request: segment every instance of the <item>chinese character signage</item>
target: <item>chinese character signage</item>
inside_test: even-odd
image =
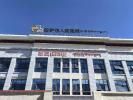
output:
[[[73,52],[65,51],[58,51],[52,50],[54,51],[50,50],[41,50],[39,51],[38,52],[38,56],[44,56],[48,57],[52,56],[57,57],[67,57],[71,56],[76,57],[86,57],[90,56],[97,57],[101,57],[101,55],[102,54],[93,52],[81,51],[71,51]]]

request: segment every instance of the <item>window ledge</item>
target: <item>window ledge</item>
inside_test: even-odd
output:
[[[113,76],[125,76],[127,74],[113,74]]]

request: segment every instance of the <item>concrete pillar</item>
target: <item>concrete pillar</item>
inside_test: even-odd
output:
[[[61,63],[60,68],[61,66],[60,71],[61,75],[63,72],[63,59],[61,59]]]
[[[72,61],[73,60],[69,59],[69,69],[71,75],[72,73]]]
[[[110,64],[108,57],[107,56],[104,60],[106,69],[107,77],[108,75],[108,80],[110,88],[110,90],[115,92],[116,90],[115,84],[114,81],[112,72]]]
[[[50,91],[46,91],[48,92],[44,92],[44,99],[42,100],[53,100],[52,92]]]
[[[48,60],[47,70],[46,81],[46,89],[44,90],[52,90],[52,80],[53,66],[53,62],[54,64],[53,59],[54,61],[53,57],[49,57]]]
[[[62,78],[60,78],[60,95],[62,95]],[[60,65],[61,69],[61,75],[63,72],[63,60],[61,58],[61,67]]]
[[[98,91],[96,91],[93,93],[94,99],[95,100],[103,100],[102,97],[102,93]]]
[[[29,68],[27,78],[25,90],[31,90],[32,84],[32,78],[34,71],[35,65],[36,59],[35,61],[35,56],[34,55],[35,51],[32,51],[32,55],[31,56]]]
[[[80,95],[83,95],[82,84],[82,79],[80,79]]]
[[[80,59],[78,59],[78,64],[79,70],[79,74],[81,74],[81,68]]]
[[[122,64],[126,75],[128,86],[130,91],[133,91],[133,85],[132,80],[130,76],[130,75],[127,64],[126,65],[126,61],[122,61]]]
[[[72,76],[70,79],[70,95],[72,95]],[[70,74],[72,74],[72,61],[73,60],[69,59],[70,69]]]
[[[72,84],[72,78],[70,78],[70,95],[72,95],[72,90],[73,92],[72,87],[73,89]]]
[[[60,78],[60,95],[62,95],[62,78]]]
[[[52,90],[52,79],[53,67],[54,61],[53,63],[54,58],[53,57],[49,57],[48,60],[47,71],[46,80],[46,84],[45,88],[46,86],[45,90],[50,92],[45,92],[44,96],[44,100],[52,100],[53,95]]]
[[[16,58],[12,58],[11,61],[8,72],[5,82],[3,90],[9,90],[11,82],[12,77],[14,70],[14,69],[16,65]]]
[[[96,91],[96,84],[94,71],[93,66],[92,58],[87,58],[88,69],[89,79],[90,87],[90,91]]]

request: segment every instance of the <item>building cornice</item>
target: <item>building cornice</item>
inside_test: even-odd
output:
[[[0,43],[57,43],[72,44],[86,44],[99,45],[114,46],[133,46],[133,39],[127,39],[117,38],[101,37],[91,37],[75,36],[63,36],[47,35],[31,35],[33,34],[27,35],[16,35],[4,34],[0,34]]]

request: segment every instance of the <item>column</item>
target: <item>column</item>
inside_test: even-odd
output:
[[[115,85],[112,72],[111,68],[108,57],[107,57],[104,59],[106,71],[108,77],[109,87],[110,85],[110,90],[114,92],[116,91]]]
[[[48,60],[47,70],[46,81],[46,87],[45,85],[46,89],[45,87],[46,92],[44,94],[44,100],[52,100],[53,97],[52,92],[52,80],[53,66],[53,62],[54,64],[53,59],[54,61],[53,57],[49,57]]]
[[[78,64],[79,70],[79,74],[81,74],[81,70],[80,59],[78,59]]]
[[[11,61],[7,75],[4,86],[3,90],[9,90],[12,77],[16,63],[16,58],[12,58]]]
[[[60,78],[60,95],[62,95],[62,78]]]
[[[80,95],[83,95],[82,84],[82,79],[78,79],[80,80]]]
[[[72,74],[73,73],[72,70],[72,59],[69,59],[69,70],[70,72],[68,73]]]
[[[69,59],[69,63],[70,67],[69,65],[70,69],[70,74],[73,74],[72,69],[72,59]],[[70,95],[72,95],[72,77],[70,77]]]
[[[89,79],[90,87],[90,91],[96,91],[96,86],[95,75],[94,71],[93,66],[92,58],[87,58],[88,69]]]
[[[52,90],[52,80],[53,66],[53,62],[54,64],[53,59],[54,61],[53,57],[49,57],[48,60],[47,70],[46,81],[46,89],[44,90]]]
[[[72,78],[70,78],[70,95],[74,95],[72,94],[73,90],[72,87],[73,89],[72,84]]]
[[[61,64],[60,68],[61,66],[60,70],[60,74],[64,73],[63,72],[63,60],[61,58]],[[60,78],[60,95],[62,95],[62,78]]]
[[[133,91],[133,85],[132,80],[130,76],[130,75],[127,64],[126,65],[126,61],[122,61],[123,67],[125,72],[128,85],[130,91]]]
[[[35,64],[36,60],[35,62],[35,56],[34,55],[35,51],[33,49],[31,57],[30,62],[28,73],[27,78],[25,90],[31,90],[32,84],[32,77],[34,72]]]

